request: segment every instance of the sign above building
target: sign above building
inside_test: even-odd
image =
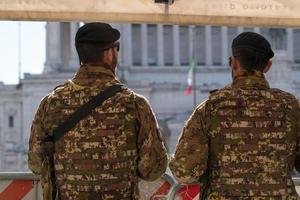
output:
[[[0,0],[0,19],[5,20],[19,20],[64,21],[98,21],[138,23],[154,23],[177,24],[206,24],[242,26],[282,26],[295,27],[300,26],[300,1],[292,0],[177,0],[173,1],[151,0],[49,0]]]

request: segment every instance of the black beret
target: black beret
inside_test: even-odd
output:
[[[272,51],[270,43],[261,35],[257,33],[251,32],[245,32],[240,34],[233,40],[232,44],[232,48],[235,49],[251,49],[258,53],[262,54],[264,56],[268,59],[272,58],[274,56],[274,52]]]
[[[120,39],[120,32],[116,29],[112,28],[109,24],[96,22],[93,23],[88,23],[79,28],[76,34],[75,39],[75,43],[87,42],[94,43],[92,42],[103,43],[112,43]]]

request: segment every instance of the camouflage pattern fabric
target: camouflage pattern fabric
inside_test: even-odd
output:
[[[289,200],[300,199],[297,194],[290,174],[294,167],[296,155],[299,154],[299,104],[294,96],[278,89],[271,89],[262,73],[256,71],[253,73],[245,72],[235,77],[231,85],[212,93],[208,100],[199,105],[184,126],[175,154],[170,162],[170,168],[174,175],[180,183],[190,183],[203,181],[206,173],[208,183],[204,198],[210,200],[238,200],[242,199],[253,200]]]
[[[101,91],[110,86],[119,83],[112,71],[101,67],[82,66],[73,79],[58,87],[43,99],[38,109],[32,124],[28,162],[31,170],[36,174],[40,174],[44,191],[44,199],[52,199],[51,194],[52,190],[49,165],[49,157],[54,154],[56,185],[60,196],[55,198],[64,200],[121,199],[138,199],[138,177],[147,180],[155,180],[163,174],[167,165],[167,158],[166,149],[162,141],[157,122],[148,102],[145,98],[128,89],[119,93],[107,100],[99,107],[93,110],[91,114],[82,120],[62,138],[54,144],[50,142],[43,142],[51,133],[53,129],[61,123],[77,109],[82,105],[89,101],[91,97],[96,95]]]

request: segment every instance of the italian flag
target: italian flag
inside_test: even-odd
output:
[[[190,95],[193,89],[193,77],[194,69],[196,65],[196,61],[195,58],[191,58],[193,59],[191,60],[189,66],[188,77],[187,82],[188,86],[185,91],[185,93],[187,96]]]

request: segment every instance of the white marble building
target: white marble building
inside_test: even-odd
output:
[[[121,31],[121,47],[118,71],[118,77],[130,87],[148,98],[164,129],[169,129],[165,134],[165,139],[172,153],[182,125],[197,104],[206,98],[210,90],[222,87],[230,82],[231,74],[228,65],[228,58],[231,54],[231,41],[239,33],[246,31],[260,32],[268,38],[276,49],[273,68],[268,77],[272,86],[282,88],[300,96],[300,29],[279,29],[214,26],[194,26],[130,24],[112,24]],[[74,46],[74,36],[80,23],[65,23],[51,22],[46,25],[47,35],[46,40],[46,59],[43,73],[38,75],[25,74],[19,85],[8,85],[0,84],[0,171],[24,171],[28,170],[26,165],[28,140],[30,132],[31,122],[41,98],[59,84],[72,77],[78,66],[77,55]],[[195,72],[195,92],[188,96],[184,92],[187,85],[187,79],[188,65],[194,53],[198,63]]]

